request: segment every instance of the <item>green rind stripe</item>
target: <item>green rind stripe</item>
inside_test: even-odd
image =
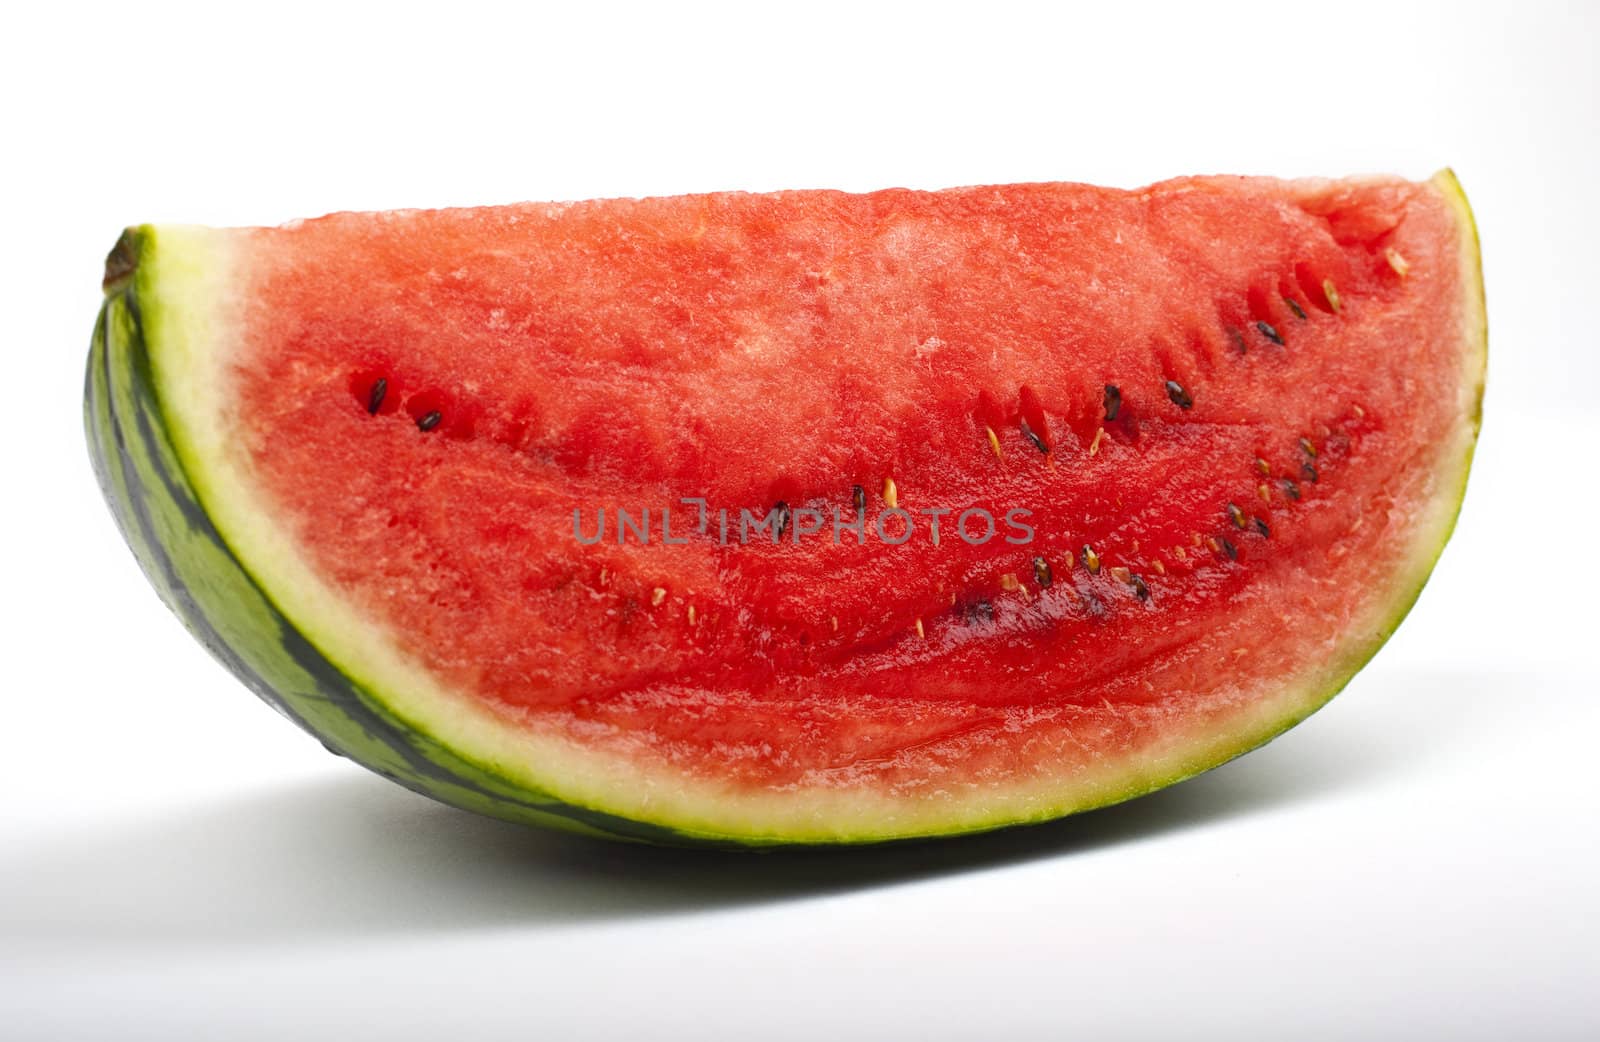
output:
[[[85,381],[85,430],[98,481],[124,537],[152,584],[193,635],[251,690],[332,750],[417,792],[449,804],[504,819],[608,837],[662,843],[704,845],[707,839],[566,804],[541,793],[528,791],[467,760],[401,721],[330,662],[275,608],[236,559],[200,505],[170,441],[152,379],[134,284],[108,295],[95,328]]]

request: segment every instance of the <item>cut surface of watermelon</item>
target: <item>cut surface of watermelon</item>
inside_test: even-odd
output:
[[[1472,219],[1454,177],[1426,181],[1187,178],[1132,191],[1052,183],[863,195],[808,191],[337,215],[275,229],[136,228],[113,251],[87,387],[89,443],[122,529],[165,598],[245,681],[337,751],[446,802],[512,818],[646,839],[754,843],[867,841],[980,830],[1103,806],[1187,777],[1262,743],[1317,709],[1373,654],[1414,601],[1454,523],[1477,431],[1486,350],[1483,299]]]

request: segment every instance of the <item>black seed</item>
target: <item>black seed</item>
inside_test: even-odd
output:
[[[994,618],[994,611],[992,603],[986,599],[966,605],[963,613],[966,621],[969,625],[979,622],[992,622]]]
[[[1103,406],[1105,415],[1105,422],[1115,421],[1119,415],[1122,402],[1122,396],[1118,385],[1106,384],[1104,388]]]
[[[387,388],[387,382],[385,378],[379,378],[373,385],[369,393],[367,404],[367,412],[371,415],[376,415],[384,400]]]
[[[429,432],[438,426],[442,419],[442,414],[436,410],[428,413],[422,417],[417,421],[417,425],[420,430],[424,432]]]
[[[1298,484],[1292,479],[1285,478],[1281,481],[1286,494],[1291,500],[1298,501],[1301,497],[1301,490]]]
[[[1264,321],[1257,321],[1256,327],[1267,339],[1281,346],[1285,345],[1285,341],[1277,329],[1270,324]]]
[[[1082,549],[1082,559],[1085,566],[1092,576],[1098,574],[1101,566],[1100,558],[1090,545],[1085,544]]]
[[[1035,434],[1024,419],[1020,423],[1021,434],[1042,453],[1048,454],[1049,449],[1045,442],[1036,434]]]
[[[1220,538],[1218,541],[1223,553],[1231,560],[1236,561],[1238,556],[1237,549],[1233,543],[1226,538]]]
[[[1235,527],[1242,529],[1246,526],[1246,519],[1244,513],[1236,504],[1229,502],[1226,506],[1227,512]]]
[[[1306,313],[1298,302],[1290,297],[1284,297],[1284,302],[1291,310],[1299,320],[1305,321],[1307,317]]]
[[[777,538],[782,538],[791,521],[791,510],[786,501],[779,501],[774,505],[773,512],[777,514],[776,525]]]
[[[1268,524],[1260,517],[1253,518],[1253,523],[1256,530],[1263,538],[1270,538],[1270,530]]]
[[[1241,354],[1246,354],[1248,350],[1245,339],[1241,331],[1235,327],[1229,326],[1226,331],[1236,347]]]
[[[1301,471],[1303,477],[1313,483],[1316,483],[1320,477],[1318,469],[1310,461],[1302,462]]]
[[[1053,575],[1051,567],[1045,557],[1035,557],[1032,562],[1035,579],[1041,587],[1048,587],[1052,585]]]
[[[1183,387],[1176,380],[1167,380],[1165,386],[1166,391],[1170,400],[1182,409],[1187,410],[1192,408],[1193,400]]]
[[[864,515],[866,507],[866,495],[864,487],[858,484],[853,486],[852,491],[852,500],[855,511],[858,516]]]
[[[1130,583],[1136,595],[1140,601],[1148,601],[1150,596],[1150,591],[1144,579],[1139,574],[1134,574],[1130,576]]]

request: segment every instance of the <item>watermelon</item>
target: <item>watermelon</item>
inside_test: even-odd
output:
[[[804,191],[335,215],[274,228],[135,227],[111,252],[88,366],[85,413],[91,455],[121,531],[160,594],[205,646],[266,701],[342,755],[440,801],[504,818],[641,841],[714,844],[853,843],[963,833],[1044,820],[1125,800],[1204,771],[1269,740],[1319,708],[1374,654],[1417,598],[1457,516],[1478,428],[1487,343],[1478,248],[1466,197],[1448,170],[1427,182],[1191,177],[1130,191],[1057,183],[857,194]]]

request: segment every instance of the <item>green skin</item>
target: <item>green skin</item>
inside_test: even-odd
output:
[[[508,780],[401,719],[381,699],[336,667],[271,601],[232,552],[202,505],[174,447],[153,377],[139,306],[138,254],[148,232],[132,228],[107,259],[106,298],[94,331],[85,384],[85,426],[97,478],[123,535],[160,596],[204,646],[263,700],[321,741],[328,749],[417,792],[457,807],[508,820],[627,841],[750,849],[786,843],[782,838],[715,835],[676,830],[566,803],[551,795]],[[1123,801],[1180,781],[1256,748],[1297,724],[1334,696],[1398,626],[1422,590],[1422,582],[1397,592],[1393,610],[1376,641],[1355,651],[1337,682],[1309,702],[1309,707],[1239,748],[1183,768],[1179,773],[1098,801],[1097,807]],[[1456,198],[1476,261],[1476,231],[1453,175],[1441,186]],[[1454,517],[1436,544],[1423,548],[1430,570],[1454,525]],[[836,840],[840,843],[880,842],[887,838],[867,835]],[[982,831],[1023,822],[998,821],[962,832]],[[1467,463],[1463,463],[1454,508],[1464,494]],[[1477,329],[1483,329],[1479,283]],[[1480,416],[1470,416],[1475,435]],[[1480,365],[1486,342],[1477,345]]]

